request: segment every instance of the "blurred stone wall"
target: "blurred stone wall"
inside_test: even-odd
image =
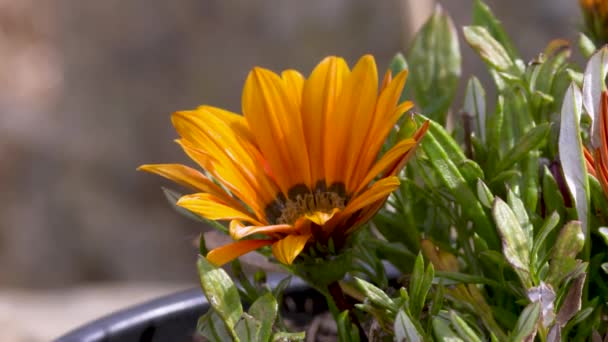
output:
[[[374,53],[382,70],[410,36],[403,28],[426,15],[406,12],[400,1],[334,0],[287,1],[283,0],[179,0],[83,1],[79,0],[0,0],[0,183],[0,286],[49,287],[96,281],[195,281],[193,239],[205,228],[179,216],[167,205],[159,186],[171,184],[154,176],[134,171],[142,163],[187,161],[172,140],[177,136],[170,124],[170,113],[204,103],[240,112],[240,94],[246,74],[255,64],[275,70],[295,68],[307,74],[320,59],[329,54],[344,55],[351,64],[363,53]],[[575,1],[487,1],[499,15],[525,58],[530,58],[553,37],[573,38],[580,16]],[[470,23],[470,0],[444,1],[458,27]],[[465,62],[464,77],[478,71],[481,63],[462,42]]]

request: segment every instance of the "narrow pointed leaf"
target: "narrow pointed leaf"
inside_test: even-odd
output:
[[[528,236],[521,227],[517,218],[509,206],[503,201],[498,196],[495,200],[492,212],[497,228],[502,240],[502,245],[503,253],[510,265],[516,269],[529,273],[530,260],[529,255],[531,245],[531,241],[528,240]],[[526,279],[522,279],[522,283],[526,284]]]
[[[585,111],[589,114],[592,120],[591,139],[592,145],[598,148],[600,143],[599,130],[600,100],[602,91],[606,89],[605,81],[606,75],[608,72],[608,47],[604,46],[591,57],[585,69],[583,83],[582,96],[582,100]]]
[[[535,302],[528,305],[522,312],[513,330],[513,334],[509,340],[515,342],[524,341],[532,341],[534,340],[529,338],[536,336],[538,320],[540,319],[541,304],[539,302]]]
[[[551,125],[550,123],[543,123],[533,128],[524,135],[515,146],[512,147],[505,155],[498,165],[497,170],[501,171],[505,170],[513,165],[529,154],[531,150],[539,148],[540,145],[548,135],[550,131]]]
[[[411,70],[409,86],[413,91],[414,98],[421,111],[440,123],[445,124],[447,112],[455,93],[461,73],[461,58],[457,32],[451,19],[438,5],[433,14],[415,36],[408,58],[409,63],[417,66]]]
[[[508,36],[499,20],[494,15],[486,4],[479,0],[475,0],[473,6],[473,24],[476,25],[485,27],[488,31],[505,49],[511,58],[516,59],[518,55],[514,46]]]
[[[582,142],[580,132],[581,93],[576,85],[571,84],[564,98],[561,114],[561,119],[559,139],[559,155],[566,183],[574,201],[578,217],[581,222],[583,229],[583,233],[586,234],[587,230],[589,199],[589,186],[587,178],[587,174]]]
[[[485,62],[498,71],[507,71],[513,66],[513,62],[503,46],[495,38],[491,36],[487,29],[481,26],[465,26],[463,29],[464,37],[467,42],[480,56]]]
[[[404,310],[400,310],[397,315],[395,319],[394,325],[395,341],[422,342],[423,338],[410,318]]]
[[[480,82],[476,77],[471,77],[468,82],[466,87],[463,111],[467,114],[475,118],[475,134],[479,137],[482,142],[486,142],[486,108],[485,91]]]

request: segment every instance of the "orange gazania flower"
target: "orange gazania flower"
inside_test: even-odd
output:
[[[597,178],[601,185],[606,196],[608,196],[608,92],[604,91],[601,95],[600,104],[599,121],[598,125],[599,129],[599,146],[596,146],[592,154],[585,146],[584,153],[588,172],[592,175]]]
[[[608,0],[579,0],[580,6],[582,10],[586,28],[586,32],[595,42],[599,46],[608,42]]]
[[[189,157],[199,164],[220,186],[199,171],[180,164],[143,165],[138,169],[161,175],[199,192],[181,197],[176,204],[211,220],[230,220],[230,234],[237,242],[211,250],[206,257],[216,265],[224,264],[243,254],[270,244],[274,255],[283,264],[291,264],[309,243],[326,243],[330,237],[338,246],[345,236],[370,219],[380,208],[389,194],[400,185],[396,175],[411,155],[428,127],[427,122],[411,137],[400,141],[378,160],[378,154],[387,136],[399,118],[413,106],[411,102],[398,103],[408,73],[404,71],[393,77],[387,72],[378,95],[378,77],[373,56],[363,56],[351,72],[343,58],[326,57],[306,80],[298,71],[288,70],[279,75],[256,66],[248,75],[242,95],[243,116],[210,106],[202,106],[194,110],[173,113],[172,121],[180,137],[177,141]],[[266,238],[243,239],[255,234]]]

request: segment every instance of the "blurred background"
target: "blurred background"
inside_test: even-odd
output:
[[[435,2],[428,0],[330,0],[289,1],[281,0],[180,0],[83,1],[71,0],[0,0],[0,340],[30,341],[47,340],[86,321],[116,309],[153,296],[196,285],[194,238],[205,228],[180,216],[169,207],[159,186],[177,187],[155,176],[134,171],[142,163],[187,162],[173,140],[177,136],[169,122],[172,111],[192,108],[204,103],[238,112],[243,81],[252,66],[263,66],[277,71],[292,67],[306,74],[326,55],[342,55],[352,64],[364,53],[373,53],[381,70],[385,70],[393,54],[407,48],[413,33],[432,11]],[[553,37],[574,40],[582,19],[576,0],[509,1],[487,0],[526,60],[533,58]],[[492,88],[481,62],[461,39],[464,81],[472,74],[479,75],[485,87]],[[471,22],[471,0],[452,0],[441,3],[459,28]]]

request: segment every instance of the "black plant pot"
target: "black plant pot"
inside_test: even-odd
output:
[[[109,315],[82,326],[55,340],[55,342],[157,342],[192,341],[198,318],[209,309],[209,305],[205,297],[200,289],[192,289],[159,298]],[[315,315],[328,309],[322,296],[299,279],[293,278],[290,286],[285,292],[281,310],[283,314],[303,325]],[[269,277],[269,285],[274,289],[281,277]]]

